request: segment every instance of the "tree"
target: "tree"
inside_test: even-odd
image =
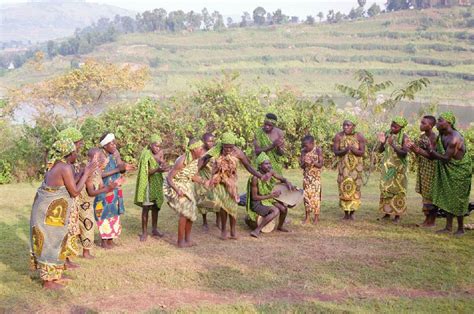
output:
[[[410,1],[408,0],[387,0],[386,6],[386,10],[388,11],[392,11],[405,10],[410,8]]]
[[[309,25],[314,25],[315,23],[315,18],[312,16],[310,15],[306,17],[305,23]]]
[[[195,30],[199,30],[201,28],[202,20],[202,15],[191,10],[186,15],[186,21],[185,23],[187,28],[193,31]]]
[[[243,15],[241,17],[241,21],[239,26],[242,27],[246,27],[250,25],[251,21],[251,17],[249,13],[250,12],[243,12]]]
[[[299,17],[297,16],[291,16],[290,21],[292,24],[298,24],[299,22]]]
[[[357,0],[359,7],[362,7],[363,8],[366,4],[367,1],[365,0]]]
[[[233,19],[231,17],[227,17],[227,26],[228,28],[233,27]]]
[[[213,24],[213,30],[217,31],[220,30],[225,29],[225,26],[223,16],[218,11],[214,11],[212,14]]]
[[[255,24],[260,26],[265,24],[265,20],[266,10],[262,7],[258,6],[260,7],[255,8],[253,12],[253,20]]]
[[[368,16],[371,17],[375,16],[380,14],[381,10],[380,6],[376,3],[373,3],[369,8],[367,11]]]
[[[214,22],[212,18],[207,9],[208,8],[203,8],[201,12],[203,21],[204,23],[204,29],[209,31],[210,30],[213,28],[213,24]]]
[[[324,13],[323,12],[319,12],[317,15],[318,19],[319,17],[319,22],[321,22],[324,17]]]
[[[283,24],[288,22],[288,16],[284,15],[281,10],[282,9],[277,9],[273,14],[271,18],[272,22],[272,24]]]
[[[361,18],[363,17],[365,13],[363,7],[360,6],[356,8],[352,8],[348,16],[349,19],[356,19]]]
[[[55,41],[51,40],[50,39],[47,43],[47,54],[49,58],[52,58],[57,55],[58,51],[57,51],[58,49]]]
[[[107,101],[121,92],[126,91],[137,91],[143,88],[145,83],[149,77],[149,73],[148,68],[142,67],[139,68],[128,65],[124,66],[119,66],[112,64],[99,62],[92,60],[88,60],[80,68],[72,70],[65,74],[37,83],[26,85],[18,89],[12,91],[9,96],[9,100],[14,107],[26,103],[33,107],[40,116],[46,119],[54,126],[59,116],[64,115],[72,115],[77,123],[80,117],[84,117],[91,114]]]

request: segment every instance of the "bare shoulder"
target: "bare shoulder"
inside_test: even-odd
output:
[[[362,133],[357,132],[355,133],[357,140],[361,141],[365,141],[365,138]]]
[[[283,137],[284,135],[284,131],[282,129],[275,127],[273,128],[275,129],[273,129],[277,135]]]

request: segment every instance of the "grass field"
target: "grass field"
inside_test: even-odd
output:
[[[124,190],[127,210],[123,220],[123,234],[117,247],[110,251],[95,249],[96,260],[78,260],[82,268],[66,272],[73,279],[62,292],[46,292],[41,289],[37,276],[31,277],[28,268],[29,215],[37,184],[0,185],[0,295],[0,310],[30,312],[70,311],[75,313],[96,312],[243,312],[247,313],[262,312],[361,312],[474,313],[474,232],[469,230],[463,238],[436,234],[431,230],[418,229],[415,224],[421,221],[420,197],[414,193],[413,177],[410,181],[408,200],[409,209],[399,225],[377,221],[378,175],[374,174],[363,190],[363,205],[353,223],[343,223],[337,201],[336,173],[326,170],[323,175],[323,202],[321,222],[319,226],[301,226],[302,207],[290,210],[291,234],[273,233],[264,235],[258,240],[248,236],[249,231],[243,222],[243,208],[239,214],[238,229],[240,239],[236,241],[223,241],[218,239],[219,231],[213,227],[207,235],[200,229],[201,219],[195,223],[193,235],[198,246],[182,250],[175,248],[177,221],[175,213],[165,205],[160,215],[159,226],[166,234],[164,239],[158,240],[151,238],[145,243],[138,242],[140,226],[140,209],[133,205],[134,177],[129,178]],[[286,174],[295,182],[301,183],[300,171],[291,171]],[[444,220],[438,220],[438,229],[444,224]],[[245,176],[241,173],[241,191]],[[466,222],[474,223],[472,216]]]
[[[79,58],[89,57],[116,63],[131,63],[151,66],[152,79],[141,94],[156,97],[167,97],[179,92],[188,93],[197,82],[221,76],[222,71],[239,71],[244,87],[264,86],[290,88],[299,91],[302,95],[313,96],[323,94],[340,95],[335,89],[335,83],[345,84],[352,83],[352,75],[356,69],[369,69],[381,80],[391,79],[397,87],[402,87],[406,82],[423,76],[431,78],[432,85],[418,95],[424,102],[440,102],[444,104],[473,105],[474,73],[473,45],[474,31],[465,24],[472,18],[472,8],[450,8],[418,11],[414,10],[385,14],[369,19],[342,22],[338,24],[292,25],[258,28],[244,28],[230,29],[220,32],[142,33],[120,36],[117,42],[100,46],[92,53]],[[69,70],[71,57],[57,57],[51,61],[46,61],[43,72],[36,72],[27,67],[12,71],[0,79],[0,94],[6,92],[7,88],[42,79]]]

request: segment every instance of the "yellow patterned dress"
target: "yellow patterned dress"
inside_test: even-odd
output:
[[[321,205],[321,169],[315,166],[314,164],[317,163],[319,158],[315,148],[310,152],[306,153],[303,159],[304,166],[303,173],[304,204],[307,213],[312,213],[319,216]]]
[[[94,202],[94,197],[90,197],[87,192],[85,187],[78,197],[79,201],[79,217],[80,237],[80,241],[84,249],[89,249],[93,248],[94,244],[94,233],[95,221],[93,204]],[[100,172],[96,171],[91,177],[92,182],[95,190],[99,189],[102,182],[102,178]]]
[[[339,206],[343,211],[350,212],[359,209],[361,202],[361,191],[363,167],[363,157],[354,155],[352,152],[348,152],[348,153],[338,158],[338,176],[337,180],[339,192]],[[355,134],[349,135],[344,134],[341,139],[339,149],[342,150],[349,146],[352,146],[359,150],[360,144]]]
[[[423,207],[423,211],[426,215],[431,209],[429,205],[432,205],[432,199],[431,192],[432,188],[433,180],[435,176],[435,161],[417,154],[418,170],[416,178],[416,182],[415,191],[422,196]],[[424,134],[422,134],[418,140],[417,145],[424,150],[428,150],[430,148],[431,144],[429,137]]]
[[[182,170],[177,173],[173,179],[173,181],[178,188],[186,195],[182,197],[179,197],[174,189],[168,184],[167,180],[165,180],[163,186],[164,194],[170,207],[183,216],[192,221],[197,220],[197,204],[195,196],[195,186],[192,179],[198,172],[198,159],[196,159],[187,164]]]
[[[392,147],[388,142],[385,146],[380,184],[380,189],[381,193],[380,198],[379,209],[382,213],[386,214],[399,216],[405,213],[407,208],[406,200],[407,182],[407,161],[406,157],[400,158]],[[397,135],[387,135],[388,136],[392,136],[395,145],[401,146],[403,142],[403,134],[401,133]]]

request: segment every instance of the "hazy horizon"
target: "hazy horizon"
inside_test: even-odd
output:
[[[130,10],[140,12],[157,8],[163,8],[169,11],[177,10],[190,11],[199,11],[205,7],[210,11],[216,10],[226,16],[238,17],[245,11],[250,13],[258,6],[264,7],[266,11],[273,12],[280,8],[284,14],[291,16],[305,17],[309,15],[315,16],[321,11],[325,14],[330,10],[340,11],[344,13],[348,13],[352,7],[358,7],[357,0],[339,0],[335,1],[321,0],[298,0],[292,1],[272,0],[274,1],[266,0],[255,1],[245,0],[235,1],[209,0],[166,0],[162,1],[142,0],[138,1],[116,0],[97,0],[93,1],[84,1],[90,3],[95,3],[111,5]],[[23,3],[27,3],[32,1],[0,0],[0,6]],[[366,5],[366,9],[375,2],[383,9],[386,0],[369,0]],[[76,1],[62,1],[65,2],[78,2]],[[50,1],[54,3],[60,1]]]

